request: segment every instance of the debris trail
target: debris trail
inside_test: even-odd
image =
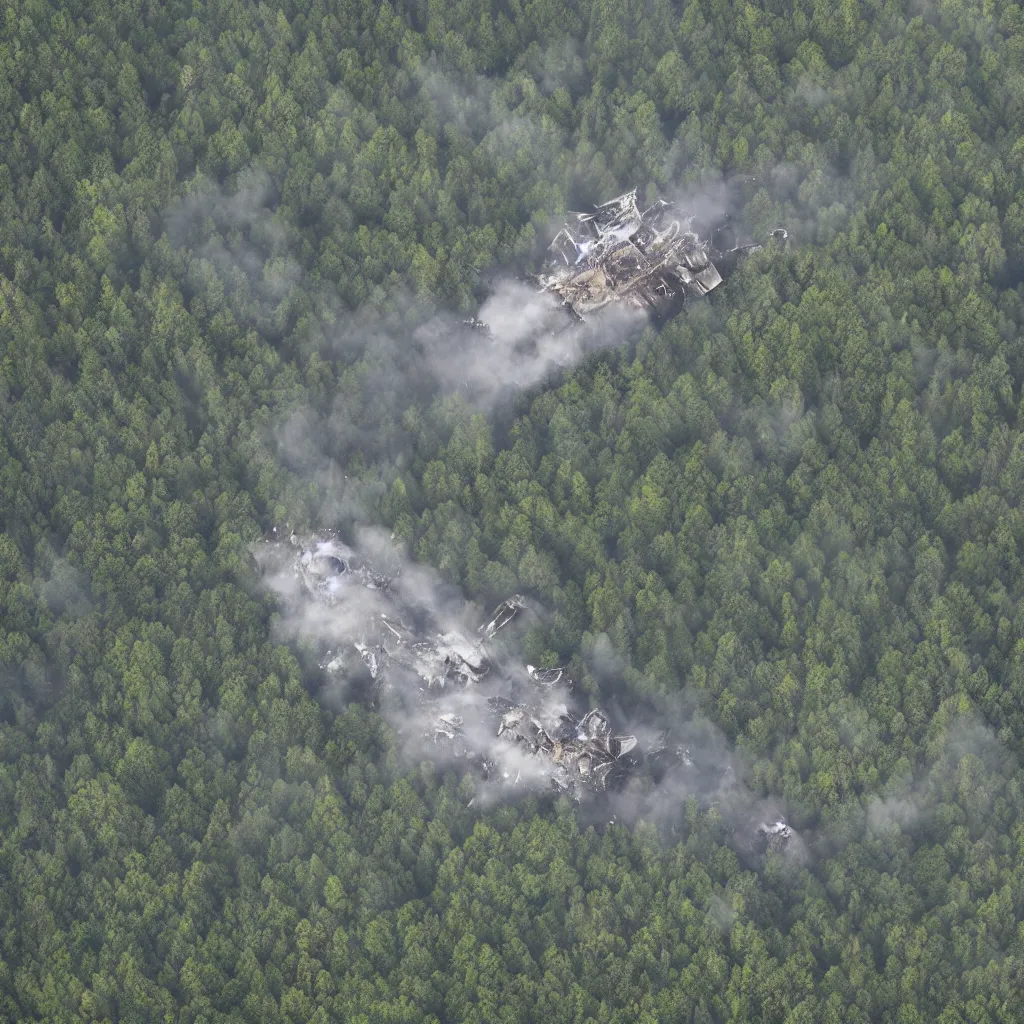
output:
[[[687,742],[671,729],[647,730],[637,721],[636,732],[618,728],[607,709],[584,705],[567,668],[524,665],[505,641],[511,623],[534,610],[521,594],[508,597],[476,628],[477,610],[460,598],[444,597],[435,576],[375,543],[352,548],[330,533],[301,537],[281,529],[252,548],[266,585],[282,598],[283,624],[294,635],[313,635],[322,645],[320,666],[333,693],[355,700],[355,680],[365,680],[364,694],[397,731],[407,756],[461,764],[480,778],[480,795],[487,803],[514,791],[546,789],[581,803],[600,797],[624,820],[647,812],[657,817],[685,794],[698,794],[734,808],[737,820],[747,821],[736,840],[755,854],[784,849],[795,834],[786,822],[771,815],[755,831],[752,802],[729,763],[701,746],[696,734]],[[368,547],[375,552],[373,563],[361,554]]]

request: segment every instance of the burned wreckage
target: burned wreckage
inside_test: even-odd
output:
[[[538,279],[543,291],[554,293],[578,320],[614,302],[661,313],[685,295],[705,296],[724,282],[717,263],[731,264],[739,255],[762,249],[762,243],[751,243],[720,250],[716,245],[718,231],[713,227],[708,237],[702,239],[695,229],[695,217],[677,214],[671,203],[660,199],[641,213],[635,189],[621,196],[601,204],[590,213],[574,213],[549,245],[547,262]],[[787,232],[780,228],[771,233],[775,240],[786,241]]]
[[[256,561],[264,578],[277,575],[277,589],[310,598],[329,621],[334,610],[345,623],[337,646],[327,651],[320,666],[330,676],[349,679],[361,674],[368,678],[370,698],[385,712],[396,710],[404,728],[413,721],[421,739],[441,745],[449,756],[459,758],[491,780],[510,786],[526,779],[545,779],[557,791],[578,798],[586,791],[603,792],[621,782],[643,762],[636,736],[616,734],[607,713],[598,708],[583,711],[573,707],[573,686],[564,669],[509,664],[495,647],[495,639],[527,605],[519,594],[502,602],[473,636],[437,625],[422,608],[408,607],[394,580],[359,559],[353,551],[334,537],[301,539],[293,534],[285,539],[271,538],[256,546]]]
[[[688,297],[705,296],[723,283],[722,271],[731,268],[740,256],[760,250],[766,243],[756,242],[720,247],[721,240],[733,231],[727,217],[701,226],[695,216],[681,213],[671,203],[660,199],[642,212],[638,206],[636,189],[598,205],[590,212],[573,212],[549,245],[541,272],[533,276],[543,292],[554,296],[573,322],[584,323],[588,315],[615,303],[663,316],[672,313]],[[789,234],[783,227],[771,231],[769,241],[785,243]],[[463,322],[473,329],[487,330],[487,324],[475,317]],[[707,230],[702,238],[700,227]]]
[[[782,852],[786,847],[795,834],[793,828],[783,819],[778,819],[771,823],[763,822],[756,829],[756,841],[760,852],[766,853],[770,851],[777,852]]]
[[[429,750],[459,762],[497,788],[541,785],[579,801],[626,787],[639,798],[647,781],[657,786],[670,773],[685,780],[687,791],[711,793],[728,801],[738,785],[732,767],[719,756],[694,753],[661,725],[647,731],[642,744],[635,735],[616,731],[609,713],[598,707],[584,708],[566,669],[525,666],[509,655],[506,630],[528,607],[521,595],[510,596],[476,629],[439,621],[419,582],[409,583],[405,572],[383,573],[331,534],[301,538],[282,529],[252,547],[253,561],[265,584],[278,593],[287,615],[290,606],[329,648],[320,650],[320,666],[328,680],[336,680],[353,700],[361,685],[370,701],[395,725],[404,747],[427,757]],[[758,858],[784,850],[797,833],[782,818],[741,828],[734,838],[737,846]]]

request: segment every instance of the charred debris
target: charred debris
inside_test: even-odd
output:
[[[600,708],[582,708],[566,669],[522,665],[499,644],[502,632],[528,607],[524,598],[516,594],[502,602],[475,632],[438,622],[433,615],[403,598],[395,580],[371,566],[338,539],[330,536],[303,538],[282,533],[256,545],[256,561],[265,576],[273,574],[283,583],[277,589],[310,599],[330,619],[333,608],[344,621],[343,636],[324,656],[320,665],[329,678],[347,680],[363,676],[370,700],[423,740],[440,746],[446,756],[462,759],[487,778],[512,787],[522,780],[544,778],[555,791],[578,798],[586,791],[601,793],[620,786],[645,761],[636,736],[615,730],[608,712]],[[666,734],[649,748],[658,772],[693,764],[687,751],[670,743]]]
[[[671,203],[661,199],[641,212],[635,190],[596,206],[592,212],[570,212],[566,223],[550,243],[542,269],[534,277],[542,292],[554,296],[567,318],[562,328],[585,322],[588,315],[615,304],[645,311],[660,319],[675,313],[687,297],[702,297],[719,287],[741,256],[760,250],[768,243],[785,244],[789,234],[783,227],[773,230],[765,242],[726,245],[733,232],[728,216],[702,226],[696,216],[679,211]],[[462,322],[470,329],[487,332],[489,326],[475,316]]]
[[[769,823],[762,823],[756,828],[755,851],[762,854],[769,852],[782,852],[787,846],[795,834],[793,829],[785,820],[781,818]]]
[[[612,716],[603,708],[586,706],[565,667],[543,668],[520,663],[505,642],[509,626],[529,608],[521,595],[508,597],[476,628],[438,620],[444,616],[409,596],[401,577],[381,572],[333,535],[301,538],[282,529],[254,547],[260,572],[277,579],[276,589],[326,621],[341,624],[319,665],[329,679],[345,684],[352,697],[351,681],[363,678],[366,698],[395,724],[406,745],[462,764],[492,785],[511,790],[538,783],[577,801],[626,789],[632,779],[659,784],[669,777],[683,781],[685,790],[729,793],[737,785],[730,766],[703,761],[667,731],[652,731],[643,745],[634,734],[616,728]],[[742,843],[758,855],[783,848],[794,833],[782,819],[750,829]]]

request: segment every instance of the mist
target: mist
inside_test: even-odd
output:
[[[273,624],[276,639],[316,650],[323,673],[317,699],[331,711],[369,699],[397,736],[400,761],[405,771],[429,760],[445,771],[470,772],[476,779],[472,804],[480,809],[530,794],[556,796],[553,763],[511,739],[498,738],[492,698],[505,698],[511,706],[532,707],[541,722],[557,721],[560,713],[571,712],[578,718],[599,706],[609,715],[613,735],[636,736],[643,762],[603,793],[583,787],[577,792],[580,821],[604,826],[613,821],[631,828],[643,821],[652,822],[668,837],[681,824],[688,805],[715,812],[727,831],[727,841],[746,859],[758,863],[756,828],[784,817],[783,802],[758,798],[743,781],[743,765],[721,731],[695,711],[696,697],[687,693],[645,702],[625,701],[622,680],[626,665],[603,634],[582,654],[586,670],[597,680],[599,693],[588,695],[565,680],[544,688],[530,680],[521,651],[524,631],[545,621],[548,611],[530,600],[510,626],[496,634],[485,650],[491,668],[475,686],[426,691],[422,680],[405,665],[392,662],[384,684],[372,685],[366,664],[354,653],[357,644],[372,643],[382,614],[412,630],[420,640],[457,635],[472,643],[491,610],[467,599],[433,569],[410,560],[381,528],[356,528],[349,546],[334,537],[332,551],[353,565],[389,575],[387,587],[371,591],[356,578],[342,579],[329,602],[306,588],[296,570],[299,547],[286,539],[258,542],[253,547],[266,587],[278,597],[280,611]],[[662,767],[647,755],[659,747],[667,728],[670,749],[685,750],[685,756]],[[786,860],[803,864],[808,854],[801,838],[794,835],[783,849]],[[458,724],[454,736],[445,735],[444,722]]]
[[[223,290],[237,317],[279,333],[299,289],[308,311],[297,345],[316,352],[336,369],[338,384],[319,404],[296,409],[263,440],[278,462],[318,494],[311,522],[355,529],[355,550],[373,563],[396,562],[394,595],[371,594],[350,608],[317,606],[286,569],[269,571],[264,579],[282,604],[275,631],[282,640],[312,642],[328,657],[356,641],[393,598],[445,631],[473,632],[484,611],[442,585],[437,574],[387,551],[378,534],[358,529],[372,522],[381,494],[412,457],[414,436],[404,414],[450,399],[492,422],[512,412],[520,398],[602,350],[629,345],[649,322],[643,313],[613,306],[584,324],[551,331],[554,303],[534,285],[503,270],[492,271],[475,316],[489,326],[489,334],[473,328],[462,311],[441,309],[401,288],[352,310],[310,279],[290,252],[289,228],[277,219],[275,186],[264,173],[252,169],[223,191],[201,180],[167,220],[170,243],[188,250],[195,298]],[[761,801],[742,783],[740,766],[724,735],[694,715],[693,699],[667,710],[620,706],[623,687],[608,672],[600,692],[622,731],[635,733],[645,746],[655,740],[655,722],[668,723],[695,764],[652,781],[639,799],[635,790],[611,801],[620,820],[674,821],[685,801],[695,799],[738,829],[785,813],[781,804]],[[817,212],[842,193],[841,176],[787,165],[730,180],[696,166],[673,166],[680,154],[667,148],[663,196],[702,225],[733,217],[736,243],[748,242],[781,223],[792,226],[795,207],[805,211],[797,235],[817,231]],[[498,159],[551,145],[551,132],[538,117],[511,112],[523,83],[497,86],[481,76],[451,77],[428,63],[422,67],[419,87],[438,117]],[[500,751],[503,769],[527,787],[548,788],[549,777],[512,745],[503,750],[486,719],[486,705],[467,696],[447,697],[437,711],[462,717],[466,746]],[[410,756],[454,763],[459,757],[430,737],[433,710],[394,696],[380,706]],[[766,450],[776,453],[794,448],[815,422],[802,397],[794,394],[754,417]],[[572,49],[545,54],[538,69],[542,93],[573,86],[579,63]],[[509,651],[495,661],[483,692],[490,694],[523,686],[524,668]],[[357,681],[334,673],[321,696],[331,706],[341,706],[361,691]],[[553,234],[562,221],[556,209],[534,223]],[[816,107],[826,99],[801,84],[801,101]],[[571,703],[580,694],[550,694],[548,703]],[[654,198],[649,185],[640,206]],[[622,181],[619,192],[641,182]]]
[[[408,560],[380,528],[359,528],[350,547],[333,538],[333,550],[343,554],[351,565],[370,565],[391,577],[386,589],[370,590],[355,579],[342,581],[329,602],[307,590],[295,569],[299,549],[287,540],[257,542],[252,549],[261,569],[264,585],[278,598],[280,611],[273,624],[277,639],[293,643],[313,643],[325,673],[318,697],[328,707],[339,708],[364,696],[367,668],[352,652],[358,643],[371,643],[383,614],[421,639],[456,636],[473,644],[489,610],[466,599],[432,569]],[[526,697],[530,688],[526,667],[513,656],[514,637],[539,609],[528,603],[518,617],[523,620],[488,642],[486,653],[490,668],[478,686],[460,690],[446,689],[425,695],[422,681],[403,666],[396,667],[394,682],[377,690],[375,704],[399,737],[400,747],[407,768],[426,758],[448,767],[465,764],[468,752],[484,753],[499,765],[498,782],[539,790],[550,786],[550,774],[539,759],[527,755],[516,743],[498,739],[486,701],[492,696],[516,694]],[[547,711],[572,704],[574,697],[566,687],[555,686],[533,701]],[[438,742],[437,723],[444,714],[461,718],[460,734],[452,741]],[[482,803],[492,799],[491,786],[481,792]]]

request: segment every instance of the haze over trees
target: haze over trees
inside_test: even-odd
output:
[[[105,3],[11,0],[0,41],[0,1019],[55,1022],[687,1022],[1008,1022],[1021,1020],[1024,984],[1024,434],[1024,14],[1014,2],[515,0]],[[383,521],[412,554],[483,602],[521,588],[552,610],[527,645],[538,662],[572,659],[584,686],[598,689],[587,657],[605,642],[623,659],[619,702],[687,694],[739,751],[753,792],[785,802],[810,854],[748,865],[734,854],[717,811],[681,801],[675,829],[590,829],[568,805],[534,798],[485,810],[467,806],[473,782],[403,761],[394,734],[366,707],[322,708],[303,652],[273,634],[274,602],[254,582],[245,545],[273,521],[321,521]],[[751,235],[785,223],[791,247],[750,257],[718,293],[632,344],[602,353],[495,415],[425,387],[403,368],[403,334],[439,310],[474,311],[494,270],[525,264],[564,209],[638,186],[641,196],[706,192],[708,181],[743,176],[739,215]]]

